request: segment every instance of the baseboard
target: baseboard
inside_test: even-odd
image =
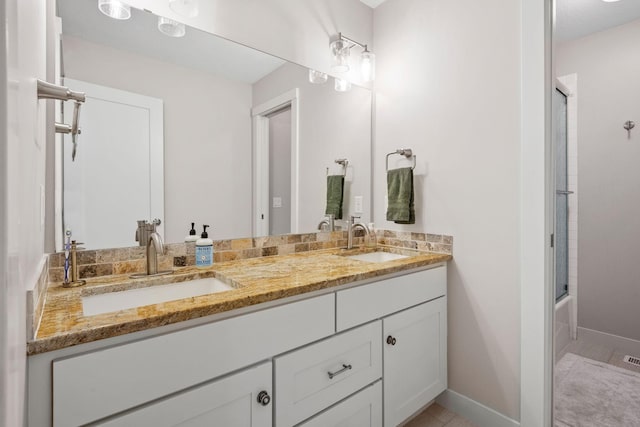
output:
[[[581,327],[578,327],[578,338],[582,341],[604,346],[614,348],[616,352],[621,352],[638,357],[640,354],[640,341],[602,332]]]
[[[484,405],[469,398],[450,389],[446,389],[436,400],[440,405],[467,419],[479,427],[519,427],[520,423]]]

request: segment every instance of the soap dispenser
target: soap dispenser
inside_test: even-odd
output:
[[[213,262],[213,240],[208,238],[208,234],[206,230],[210,225],[203,225],[203,231],[201,235],[201,238],[196,241],[195,255],[196,259],[196,266],[200,268],[205,268],[211,266]]]
[[[195,223],[192,222],[191,225],[191,230],[190,230],[188,235],[186,236],[184,241],[187,243],[194,242],[195,242],[199,239],[198,238],[195,228]]]

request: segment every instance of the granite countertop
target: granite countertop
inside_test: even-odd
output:
[[[27,353],[32,355],[138,331],[211,315],[275,300],[333,287],[450,260],[452,255],[417,251],[379,245],[377,249],[411,256],[406,258],[376,263],[351,259],[340,255],[357,254],[367,250],[357,249],[349,251],[342,249],[331,249],[276,256],[255,258],[217,263],[206,269],[187,267],[176,269],[172,275],[140,279],[130,279],[128,275],[106,276],[87,280],[87,285],[79,288],[63,288],[61,283],[51,283],[47,289],[41,320],[34,340],[27,343]],[[234,288],[228,291],[90,316],[83,315],[82,296],[190,280],[205,277],[216,277]]]

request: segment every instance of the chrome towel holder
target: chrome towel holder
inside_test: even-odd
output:
[[[337,159],[333,162],[342,166],[343,170],[342,176],[345,177],[346,177],[347,172],[348,160],[345,158],[341,158],[343,159]],[[328,177],[329,173],[329,169],[327,166],[326,170],[326,174]]]
[[[401,155],[407,158],[407,159],[411,158],[413,161],[413,165],[410,169],[414,170],[416,166],[416,155],[413,154],[412,149],[408,148],[409,149],[398,149],[395,151],[387,154],[386,157],[386,164],[385,168],[387,173],[389,171],[388,160],[389,160],[389,156],[396,154]]]

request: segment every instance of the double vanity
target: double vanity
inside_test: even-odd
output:
[[[348,251],[336,248],[215,263],[211,268],[182,267],[170,275],[132,280],[127,274],[88,278],[86,287],[68,289],[55,282],[49,285],[36,338],[28,343],[29,395],[29,426],[70,426],[83,425],[136,426],[209,425],[232,426],[331,426],[335,425],[396,426],[426,405],[447,387],[446,263],[451,255],[384,246]]]

